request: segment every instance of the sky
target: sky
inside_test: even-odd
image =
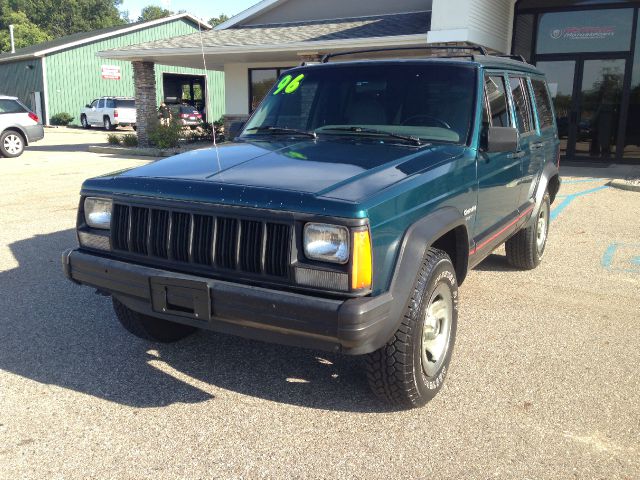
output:
[[[120,10],[129,12],[129,18],[133,21],[137,20],[141,10],[148,5],[157,5],[176,12],[182,10],[206,20],[224,13],[230,17],[246,9],[259,2],[261,0],[215,0],[211,1],[183,0],[123,0]]]

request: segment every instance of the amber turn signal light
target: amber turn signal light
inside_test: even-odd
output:
[[[355,231],[353,235],[352,278],[351,285],[353,290],[359,290],[371,288],[372,282],[372,256],[369,230]]]

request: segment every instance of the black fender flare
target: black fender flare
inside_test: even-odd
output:
[[[536,211],[541,203],[545,192],[549,186],[549,183],[553,177],[558,177],[558,182],[560,182],[559,171],[558,166],[551,162],[549,162],[544,165],[536,190],[535,197]],[[555,199],[555,197],[560,187],[560,183],[558,183],[557,187],[554,187],[554,191],[550,191],[552,204]]]
[[[427,251],[435,242],[449,232],[460,227],[464,227],[465,237],[462,241],[457,242],[457,252],[456,271],[459,283],[463,280],[468,268],[469,245],[467,223],[462,213],[454,207],[448,206],[437,210],[417,221],[406,230],[402,240],[395,266],[392,280],[388,291],[377,297],[375,302],[366,302],[366,309],[382,309],[386,310],[380,317],[384,325],[377,329],[375,337],[368,339],[367,343],[349,353],[353,354],[368,353],[379,349],[390,340],[399,327],[411,297],[415,281]],[[346,318],[358,318],[364,311],[365,300],[372,300],[365,297],[361,303],[356,299],[350,301],[348,308],[341,310],[340,328],[350,332],[359,329],[357,325],[349,324]]]
[[[526,224],[529,226],[534,222],[538,215],[545,193],[551,185],[551,190],[549,191],[551,203],[553,203],[560,188],[561,179],[560,179],[558,166],[555,163],[549,162],[545,164],[540,175],[533,200],[534,204],[533,214],[530,217]]]

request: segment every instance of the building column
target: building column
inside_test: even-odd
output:
[[[132,61],[134,77],[136,110],[137,116],[136,120],[138,143],[140,147],[147,147],[151,146],[149,140],[149,133],[158,123],[158,113],[156,102],[156,83],[154,66],[154,62]]]

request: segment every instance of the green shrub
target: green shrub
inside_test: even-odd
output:
[[[50,123],[53,125],[58,126],[66,126],[70,124],[73,120],[75,118],[73,117],[68,113],[64,112],[53,115],[50,119]]]
[[[109,133],[107,136],[107,140],[109,144],[114,145],[120,145],[121,141],[121,139],[120,135],[113,133]]]
[[[120,139],[121,144],[128,147],[134,147],[138,146],[138,139],[136,134],[124,134]]]
[[[181,138],[183,138],[182,126],[175,121],[173,121],[166,125],[158,124],[151,129],[149,133],[149,140],[151,144],[160,149],[168,149],[177,147]]]
[[[218,120],[212,124],[204,121],[199,127],[186,135],[187,140],[194,141],[204,141],[213,142],[213,129],[215,126],[216,138],[216,142],[220,143],[225,141],[224,128],[223,120]]]

